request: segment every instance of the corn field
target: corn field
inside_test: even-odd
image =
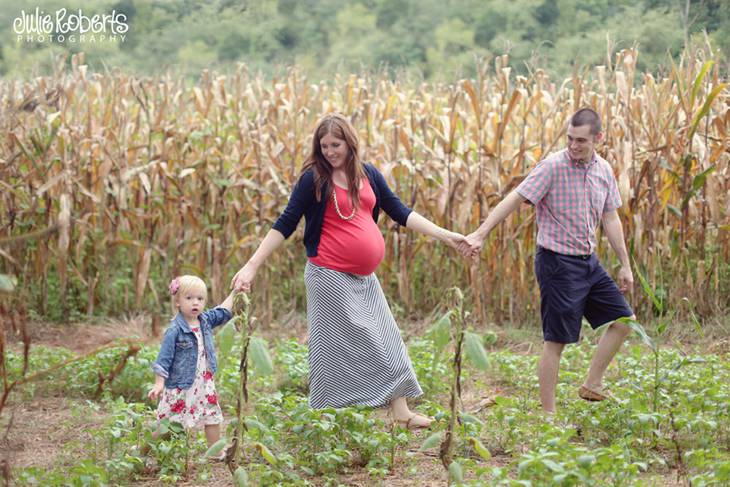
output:
[[[575,72],[572,78],[553,81],[539,69],[528,76],[513,76],[507,56],[479,63],[476,78],[445,85],[421,84],[371,75],[352,75],[313,85],[293,67],[285,77],[267,81],[242,67],[226,76],[204,71],[196,83],[165,75],[140,80],[120,72],[90,73],[80,54],[58,67],[54,75],[23,81],[0,81],[2,137],[0,171],[0,272],[18,277],[18,297],[40,315],[114,313],[142,310],[167,313],[166,284],[175,273],[194,272],[207,278],[215,303],[225,295],[232,275],[251,255],[284,206],[309,148],[315,122],[323,113],[338,110],[350,117],[359,134],[363,159],[379,167],[405,203],[442,226],[465,233],[473,231],[497,202],[520,182],[542,157],[565,146],[565,126],[573,111],[588,104],[601,113],[606,137],[598,150],[614,168],[623,202],[620,212],[639,289],[631,303],[643,317],[668,309],[705,317],[728,310],[730,196],[730,100],[724,76],[706,51],[686,52],[665,78],[636,72],[637,50],[622,50],[609,64]],[[455,252],[381,218],[388,252],[378,272],[393,305],[416,317],[430,312],[450,285],[465,288],[481,322],[503,323],[537,319],[538,289],[531,269],[536,233],[533,210],[526,206],[492,233],[479,262],[467,262]],[[303,223],[293,239],[273,256],[254,284],[254,300],[266,322],[303,306]],[[616,260],[604,238],[598,252],[610,271]],[[643,297],[638,284],[644,278],[661,306]]]

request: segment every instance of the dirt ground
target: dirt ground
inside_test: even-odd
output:
[[[90,352],[99,347],[108,344],[120,338],[139,339],[144,342],[150,342],[155,340],[151,319],[145,315],[138,315],[125,320],[115,319],[105,319],[95,323],[84,322],[65,324],[61,324],[38,322],[28,322],[26,329],[32,346],[42,345],[52,347],[62,347],[75,352],[80,355]],[[7,338],[11,348],[20,347],[20,333],[10,333]],[[68,332],[73,329],[73,333]]]
[[[44,469],[60,464],[72,465],[79,456],[86,456],[83,447],[90,439],[93,431],[101,426],[106,419],[105,414],[89,408],[85,401],[66,397],[38,397],[28,400],[21,390],[13,392],[0,424],[0,456],[14,469],[33,467]],[[28,323],[27,330],[32,346],[63,347],[82,355],[108,344],[121,337],[139,339],[144,342],[153,343],[160,338],[153,333],[151,320],[143,315],[124,320],[106,320],[96,323],[76,323],[69,325],[42,323]],[[383,480],[381,485],[397,487],[445,485],[446,475],[440,461],[435,454],[416,453],[412,458],[399,464],[394,472]],[[210,464],[211,478],[204,484],[213,487],[231,485],[231,474],[223,463]],[[306,341],[306,324],[295,319],[280,329],[270,330],[268,334],[281,336],[282,329],[302,341]],[[361,486],[373,486],[373,481],[363,470],[341,478],[342,485]],[[10,350],[20,351],[22,346],[19,336],[7,336]],[[138,486],[155,486],[160,484],[155,476],[131,483]],[[409,450],[415,452],[428,433],[423,431],[414,438]],[[177,484],[184,486],[199,485],[193,470],[190,481]],[[418,478],[409,478],[407,469],[413,465],[417,466]],[[409,332],[418,333],[423,331],[417,323]],[[495,461],[495,465],[508,462],[507,458]],[[472,398],[475,404],[479,398]]]
[[[29,400],[22,390],[14,392],[0,422],[0,459],[14,469],[34,466],[42,469],[61,464],[73,465],[79,457],[88,456],[83,450],[93,431],[101,426],[106,419],[104,414],[88,407],[85,401],[64,397],[37,397]],[[138,316],[124,320],[106,320],[96,323],[80,323],[69,325],[30,323],[27,329],[33,347],[40,345],[66,348],[82,355],[122,337],[136,338],[151,344],[158,340],[148,317]],[[382,480],[379,485],[398,487],[415,486],[442,486],[446,484],[446,474],[435,452],[418,453],[417,449],[429,432],[421,432],[416,434],[408,449],[415,453],[411,458],[400,461],[391,475]],[[265,334],[295,336],[301,341],[306,341],[306,324],[296,319],[274,330],[263,330]],[[205,482],[206,487],[231,486],[231,474],[223,463],[211,463],[211,479]],[[536,344],[529,340],[517,343],[505,336],[498,336],[499,348],[506,347],[517,353],[537,353]],[[375,483],[363,470],[340,478],[341,485],[371,486]],[[489,396],[479,396],[465,388],[463,398],[466,409],[472,409],[482,402],[488,401]],[[155,476],[129,483],[136,486],[156,486],[160,483]],[[407,335],[422,334],[426,325],[421,323],[410,323]],[[494,456],[490,462],[493,466],[506,466],[512,459],[507,456]],[[19,337],[8,336],[10,350],[20,351]],[[184,486],[200,485],[193,470],[190,481],[177,484]],[[494,387],[482,393],[505,395],[510,393]],[[408,469],[415,466],[418,473],[416,478],[409,477]],[[663,485],[680,485],[668,477]],[[404,457],[403,452],[399,452],[400,459]],[[726,341],[720,347],[727,347]]]

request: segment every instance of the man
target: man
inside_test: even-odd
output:
[[[578,342],[583,315],[594,329],[610,322],[599,342],[585,381],[579,390],[579,397],[594,402],[608,398],[602,382],[607,367],[631,330],[622,323],[611,323],[622,317],[635,317],[623,294],[632,288],[633,278],[621,223],[617,211],[621,204],[616,181],[610,165],[595,152],[595,147],[603,138],[600,118],[594,110],[584,107],[571,117],[567,130],[567,148],[551,155],[537,164],[524,181],[497,205],[478,229],[466,238],[473,255],[480,251],[489,232],[524,202],[530,202],[536,207],[538,231],[535,271],[540,288],[544,344],[538,371],[542,408],[548,414],[555,413],[555,396],[560,358],[564,345]],[[599,221],[621,264],[617,285],[601,266],[594,252],[596,245],[595,230]]]

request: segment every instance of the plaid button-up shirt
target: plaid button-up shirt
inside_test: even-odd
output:
[[[601,220],[603,213],[617,209],[622,205],[615,177],[609,164],[594,152],[594,158],[588,163],[573,162],[569,157],[568,150],[564,149],[541,160],[517,188],[517,192],[536,206],[538,231],[537,244],[555,252],[568,255],[589,255],[596,249],[596,239],[595,230]]]

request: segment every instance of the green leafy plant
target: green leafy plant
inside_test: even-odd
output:
[[[431,330],[435,345],[439,351],[452,341],[454,345],[449,409],[450,413],[448,424],[440,444],[439,455],[442,463],[449,472],[450,477],[459,482],[463,481],[461,466],[453,460],[453,453],[455,429],[457,418],[463,421],[466,415],[461,410],[461,390],[462,348],[466,356],[478,369],[485,370],[489,367],[486,353],[483,347],[483,338],[475,333],[466,331],[467,321],[470,314],[465,310],[463,293],[459,288],[455,287],[448,290],[446,295],[450,305],[450,310],[438,320]],[[438,439],[441,439],[440,433],[436,433],[428,438],[421,448],[426,449]],[[481,451],[487,450],[477,439],[472,438],[472,442],[476,442]],[[448,325],[452,325],[450,330],[445,329]]]

